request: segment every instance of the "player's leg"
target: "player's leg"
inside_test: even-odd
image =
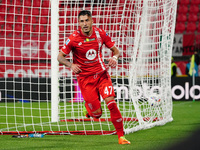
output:
[[[101,80],[99,88],[101,95],[105,101],[107,105],[107,106],[110,111],[111,120],[117,132],[118,137],[119,141],[119,144],[130,144],[130,142],[124,138],[124,132],[123,123],[123,119],[121,114],[114,99],[115,95],[114,90],[112,84],[112,82],[108,73],[105,73],[105,74],[101,76]]]
[[[110,111],[111,120],[117,132],[118,138],[118,143],[121,144],[130,144],[130,142],[129,141],[125,139],[124,135],[123,120],[123,119],[119,110],[113,96],[109,97],[108,97],[104,99],[107,105],[107,106]]]
[[[88,76],[83,78],[81,77],[77,78],[78,80],[79,86],[81,90],[82,95],[85,101],[85,108],[83,110],[84,115],[88,118],[92,117],[96,118],[100,118],[102,114],[101,104],[100,101],[100,97],[96,84],[98,81],[98,79],[97,79],[92,76]]]
[[[102,115],[102,111],[100,102],[97,98],[97,100],[90,102],[86,102],[85,105],[86,108],[88,113],[86,116],[87,118],[88,115],[96,119],[100,118]]]

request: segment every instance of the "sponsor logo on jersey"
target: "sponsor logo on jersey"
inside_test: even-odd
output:
[[[84,42],[88,42],[93,41],[96,39],[94,38],[91,39],[87,38],[84,40]]]
[[[82,45],[82,42],[79,42],[78,44],[79,46]]]
[[[67,46],[70,41],[70,39],[67,39],[66,44]]]
[[[97,53],[96,55],[96,50],[92,49],[91,49],[87,51],[86,53],[86,57],[88,60],[92,60],[96,57]]]

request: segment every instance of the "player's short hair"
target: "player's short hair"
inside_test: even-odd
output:
[[[92,15],[90,11],[86,10],[82,10],[78,15],[78,19],[81,15],[82,16],[88,15],[88,17],[92,17]]]

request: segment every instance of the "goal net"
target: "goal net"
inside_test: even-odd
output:
[[[0,13],[0,107],[0,134],[21,134],[37,132],[37,133],[56,134],[116,134],[115,130],[110,118],[110,114],[105,102],[101,99],[101,104],[103,112],[102,117],[98,119],[86,118],[83,114],[84,100],[81,94],[76,78],[72,73],[69,68],[58,64],[57,57],[60,48],[63,46],[70,34],[79,28],[77,15],[82,10],[91,10],[93,17],[93,25],[105,30],[112,38],[116,45],[121,50],[121,55],[116,68],[109,68],[108,71],[111,76],[116,95],[115,99],[123,117],[124,128],[126,134],[143,129],[150,128],[159,125],[163,125],[172,120],[171,77],[171,54],[173,42],[175,23],[177,0],[93,0],[89,1],[81,0],[39,0],[35,1],[31,0],[1,0],[0,3],[1,8]],[[102,54],[105,62],[113,54],[104,46]],[[72,53],[65,58],[72,61]]]

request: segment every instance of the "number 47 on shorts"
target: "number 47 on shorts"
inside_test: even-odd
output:
[[[112,88],[114,87],[110,86],[106,86],[108,87],[105,87],[104,92],[104,94],[109,95],[113,94],[112,93]]]

